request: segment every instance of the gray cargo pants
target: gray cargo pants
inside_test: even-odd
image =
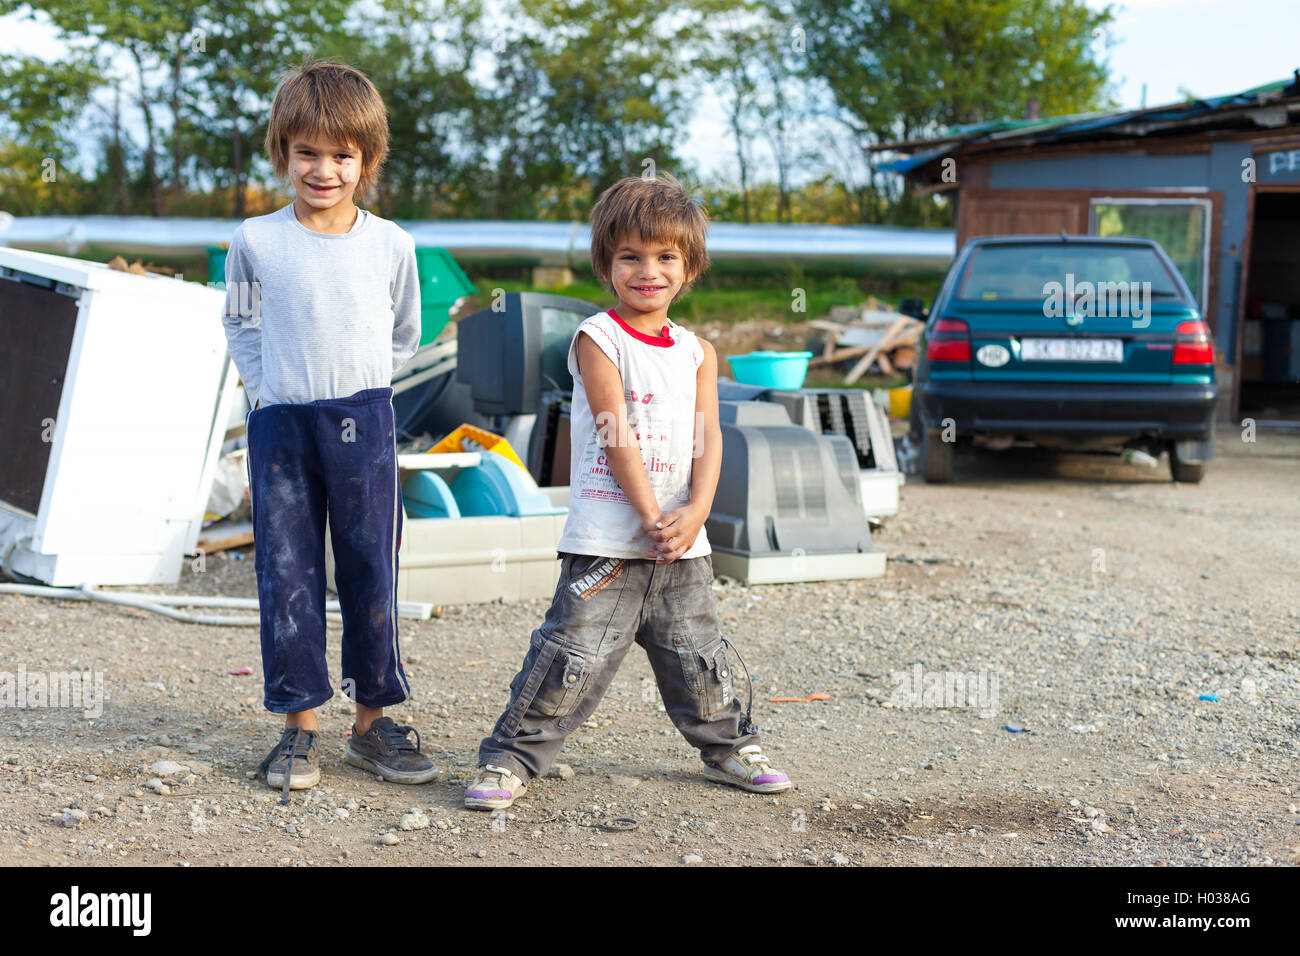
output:
[[[714,610],[712,561],[710,555],[658,565],[653,559],[623,559],[564,553],[554,599],[542,625],[534,631],[521,669],[511,683],[509,704],[479,748],[478,764],[505,767],[527,781],[548,771],[568,734],[594,713],[634,640],[646,650],[668,716],[706,763],[718,762],[742,747],[759,741],[756,734],[741,735],[740,725],[743,709],[733,692],[733,677]]]

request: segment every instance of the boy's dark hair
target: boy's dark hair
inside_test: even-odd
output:
[[[691,198],[677,179],[665,173],[660,173],[655,177],[628,177],[617,182],[602,193],[591,214],[591,258],[594,274],[610,289],[613,257],[619,243],[627,235],[636,234],[645,242],[661,242],[676,248],[682,253],[686,281],[682,293],[705,271],[709,263],[705,242],[710,219],[704,209]]]
[[[277,85],[272,104],[265,141],[265,150],[277,177],[287,177],[290,143],[293,138],[304,135],[310,138],[321,136],[359,150],[361,154],[360,171],[354,196],[365,199],[377,184],[389,147],[389,132],[387,112],[380,94],[364,73],[343,63],[323,59],[312,61],[284,75]]]

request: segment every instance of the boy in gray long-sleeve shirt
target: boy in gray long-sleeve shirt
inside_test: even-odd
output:
[[[393,374],[409,360],[418,346],[421,330],[420,298],[413,237],[392,222],[355,208],[356,219],[347,232],[336,234],[316,231],[300,222],[293,203],[273,213],[245,220],[234,233],[226,258],[228,301],[233,302],[236,291],[243,300],[234,315],[225,316],[228,345],[252,404],[302,403],[350,395],[363,389],[389,386]],[[261,317],[240,315],[249,301],[260,306]],[[251,283],[257,282],[260,302],[252,297]]]
[[[319,780],[319,728],[314,709],[334,696],[326,661],[324,546],[327,516],[342,616],[342,688],[356,702],[356,718],[346,750],[347,762],[398,783],[423,783],[438,773],[406,726],[397,726],[382,710],[410,696],[397,641],[396,590],[402,511],[397,469],[391,379],[417,350],[422,325],[414,240],[394,223],[356,207],[353,195],[366,196],[374,186],[388,150],[387,114],[381,98],[365,74],[337,62],[317,61],[287,75],[275,91],[265,146],[277,174],[289,178],[296,201],[273,213],[244,220],[232,239],[226,261],[227,301],[223,320],[230,350],[253,405],[246,422],[266,709],[286,715],[284,732],[260,767],[270,785],[284,790],[309,788]]]

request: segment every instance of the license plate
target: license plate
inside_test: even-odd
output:
[[[1030,338],[1021,340],[1020,358],[1025,361],[1072,361],[1095,362],[1123,362],[1123,342],[1118,339],[1090,339]]]

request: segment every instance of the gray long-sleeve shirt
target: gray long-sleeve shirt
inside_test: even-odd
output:
[[[298,222],[292,203],[275,212],[245,220],[234,233],[226,258],[227,297],[223,321],[229,349],[252,404],[300,403],[346,397],[364,389],[390,386],[393,374],[410,359],[418,347],[421,331],[421,305],[413,237],[391,221],[362,210],[349,233],[329,234],[312,231]]]

